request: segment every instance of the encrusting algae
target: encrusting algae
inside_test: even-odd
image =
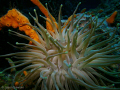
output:
[[[119,74],[120,72],[116,71],[112,71],[112,70],[109,66],[120,63],[120,55],[116,55],[112,52],[116,52],[120,50],[120,46],[115,46],[120,40],[120,39],[115,40],[114,35],[115,37],[116,29],[118,29],[118,24],[117,26],[113,33],[110,37],[105,39],[105,38],[100,41],[99,39],[108,34],[110,32],[105,32],[98,34],[97,33],[101,28],[102,23],[106,20],[106,16],[102,21],[98,23],[98,17],[92,18],[92,16],[91,15],[88,21],[84,26],[85,27],[80,27],[80,24],[85,14],[86,13],[82,13],[82,15],[77,15],[75,14],[78,7],[81,3],[78,4],[74,12],[66,22],[65,21],[62,27],[61,23],[61,19],[60,17],[62,6],[61,4],[60,9],[58,17],[58,24],[56,21],[49,11],[47,7],[47,9],[38,1],[40,0],[31,0],[34,4],[38,6],[42,13],[47,14],[46,17],[39,16],[43,18],[47,21],[46,22],[48,28],[44,28],[38,21],[38,17],[36,11],[37,10],[34,10],[36,17],[33,16],[29,13],[32,18],[33,18],[37,25],[38,26],[35,26],[31,25],[28,19],[26,18],[19,12],[15,9],[11,9],[16,11],[17,12],[21,15],[22,15],[19,22],[15,19],[18,19],[12,17],[17,15],[10,16],[18,27],[22,26],[20,25],[26,26],[30,28],[29,30],[23,27],[24,31],[26,35],[21,34],[11,30],[9,30],[10,34],[12,34],[26,39],[32,42],[32,44],[28,44],[16,42],[16,45],[21,45],[20,49],[27,50],[27,51],[12,53],[4,55],[0,55],[0,57],[13,57],[17,59],[18,59],[18,61],[10,62],[16,65],[5,69],[1,72],[0,71],[1,74],[10,69],[25,66],[24,68],[17,72],[13,80],[12,86],[15,90],[16,86],[23,86],[25,86],[23,87],[34,85],[34,89],[41,88],[41,90],[78,90],[82,89],[107,90],[118,90],[120,89],[115,86],[116,84],[120,84],[120,81],[114,81],[110,80],[107,76],[118,79],[120,77]],[[28,34],[26,34],[31,32],[32,29],[34,31],[33,35],[36,36],[37,34],[38,41],[34,38],[33,38]],[[22,19],[26,21],[25,22],[21,24]],[[7,25],[3,23],[2,23],[0,21],[1,25]],[[9,26],[14,24],[10,23]],[[9,15],[7,13],[5,16]],[[0,19],[3,19],[4,15],[3,17]],[[24,73],[24,75],[21,74]],[[16,79],[19,78],[19,80]],[[90,29],[89,27],[90,24]]]

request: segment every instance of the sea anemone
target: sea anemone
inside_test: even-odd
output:
[[[77,9],[80,3],[79,3],[77,7],[72,16],[71,20],[65,28],[62,28],[65,26],[61,26],[61,22],[60,15],[62,6],[61,4],[58,19],[58,29],[56,26],[51,17],[50,12],[49,14],[51,22],[45,18],[41,16],[39,16],[43,18],[49,22],[54,30],[54,32],[47,30],[38,22],[38,17],[35,13],[36,17],[37,18],[33,17],[30,13],[30,15],[34,20],[38,26],[34,26],[30,24],[26,24],[28,25],[34,29],[39,37],[40,43],[34,40],[30,37],[16,32],[11,30],[9,30],[10,33],[26,39],[30,41],[32,41],[33,45],[22,43],[17,42],[16,45],[21,45],[20,49],[27,50],[27,51],[13,53],[4,55],[0,55],[0,57],[4,57],[15,56],[14,58],[21,59],[18,61],[14,61],[15,66],[10,67],[3,70],[1,73],[5,72],[5,71],[10,69],[19,67],[24,66],[15,76],[12,84],[15,89],[14,84],[17,80],[16,79],[20,76],[23,71],[27,71],[28,74],[24,76],[21,76],[19,81],[19,86],[28,84],[28,85],[33,82],[35,83],[35,89],[36,89],[41,86],[41,90],[79,90],[83,88],[90,89],[112,90],[117,89],[119,90],[120,88],[117,88],[113,85],[118,84],[120,84],[120,82],[114,82],[103,75],[107,75],[111,77],[118,78],[120,72],[115,71],[113,72],[111,68],[109,66],[111,65],[120,63],[120,55],[114,55],[114,53],[112,53],[118,50],[120,50],[120,46],[113,46],[120,41],[120,39],[117,40],[114,38],[116,30],[115,30],[113,34],[110,38],[106,38],[109,32],[102,33],[98,34],[99,30],[102,30],[101,25],[106,20],[106,16],[105,18],[102,22],[98,24],[98,18],[97,16],[93,19],[91,15],[90,18],[87,24],[83,27],[82,28],[79,26],[81,19],[84,15],[84,13],[75,20],[74,16]],[[89,25],[91,25],[91,28],[89,28]],[[102,37],[102,41],[100,41],[101,39]],[[36,10],[34,10],[35,12],[36,13]]]

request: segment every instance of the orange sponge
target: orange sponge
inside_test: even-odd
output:
[[[31,2],[35,4],[37,6],[38,6],[41,11],[46,17],[50,19],[49,14],[47,10],[42,4],[39,0],[31,0]],[[51,15],[52,18],[54,22],[56,22],[55,18]]]
[[[57,23],[54,17],[50,14],[51,15],[49,16],[48,10],[45,8],[39,0],[31,0],[32,3],[39,7],[40,11],[45,15],[47,19],[51,22],[50,20],[50,16],[51,16],[52,19],[56,26],[57,27],[58,27]],[[54,32],[54,31],[51,25],[47,20],[46,23],[46,29],[51,31]]]
[[[80,13],[84,13],[86,10],[86,8],[83,8]]]
[[[14,84],[16,87],[19,86],[19,82],[15,82],[15,84]]]
[[[101,13],[105,10],[101,9],[97,11],[99,12],[97,13]]]
[[[27,72],[27,71],[23,71],[23,73],[26,77],[28,73]]]
[[[24,24],[26,24],[26,23],[30,24],[30,23],[27,17],[25,16],[16,9],[11,9],[13,10],[9,10],[6,15],[2,16],[0,19],[0,29],[1,31],[2,27],[8,27],[19,28],[20,31],[24,31],[26,35],[30,36],[31,38],[39,42],[40,42],[37,34],[36,33],[30,26]]]
[[[112,15],[106,19],[107,23],[109,24],[113,24],[115,20],[116,14],[117,16],[117,11],[114,11]]]
[[[71,20],[72,19],[72,14],[67,20],[65,24],[64,22],[64,25],[62,26],[64,26],[62,30],[63,32],[64,29],[68,24]],[[75,15],[73,17],[74,18],[77,16]]]
[[[18,86],[22,83],[26,81],[25,79],[24,81],[19,83],[19,82],[16,81],[14,84],[16,87]],[[26,77],[28,75],[27,71],[23,71],[23,73]],[[24,84],[20,85],[23,86],[23,85]]]

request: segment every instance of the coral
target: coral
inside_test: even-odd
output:
[[[54,30],[54,32],[48,30],[41,25],[38,21],[38,16],[34,17],[29,12],[30,15],[34,20],[38,26],[38,27],[34,26],[30,24],[24,24],[33,28],[37,34],[41,43],[40,43],[29,37],[11,30],[9,30],[9,33],[26,39],[30,41],[32,41],[33,45],[22,43],[16,42],[16,45],[22,46],[17,48],[19,48],[23,50],[28,50],[4,55],[0,55],[0,57],[10,57],[18,59],[20,61],[16,61],[12,62],[16,65],[5,69],[1,72],[0,73],[2,74],[6,71],[10,69],[19,67],[24,66],[14,77],[12,85],[15,90],[15,85],[14,87],[15,82],[21,86],[21,85],[26,86],[26,85],[31,86],[35,86],[35,90],[38,88],[41,88],[41,90],[75,90],[83,89],[106,90],[119,90],[120,88],[116,88],[115,86],[116,84],[120,84],[120,81],[113,81],[109,79],[109,77],[116,78],[115,80],[119,78],[119,74],[120,72],[116,71],[112,71],[111,65],[120,63],[120,55],[116,55],[115,51],[116,52],[120,50],[120,46],[114,45],[117,44],[120,40],[115,38],[116,29],[118,29],[118,24],[113,34],[108,38],[107,37],[108,32],[98,34],[97,32],[102,29],[101,27],[102,23],[107,19],[105,17],[99,24],[98,21],[98,17],[92,18],[92,16],[91,15],[88,21],[84,27],[79,26],[82,21],[82,19],[84,15],[84,13],[80,16],[75,15],[77,9],[80,4],[81,3],[79,3],[74,12],[72,16],[67,20],[69,24],[64,23],[65,27],[61,25],[61,20],[60,16],[62,5],[60,7],[57,28],[54,21],[51,17],[51,15],[48,10],[49,9],[46,9],[49,16],[49,20],[47,19],[48,17],[44,18],[51,25]],[[74,16],[76,16],[77,17],[75,19]],[[21,74],[24,72],[24,75]],[[90,29],[89,27],[90,24]]]
[[[9,10],[6,15],[2,16],[0,19],[0,30],[4,27],[8,27],[19,28],[20,31],[24,31],[26,35],[30,36],[32,38],[38,42],[40,42],[36,32],[29,26],[24,24],[26,24],[26,23],[30,24],[30,23],[27,17],[25,16],[16,9],[11,9],[13,10]],[[30,42],[31,44],[33,43],[31,42]]]
[[[115,18],[117,14],[117,11],[114,11],[112,15],[106,19],[107,23],[109,24],[113,24],[115,22]]]

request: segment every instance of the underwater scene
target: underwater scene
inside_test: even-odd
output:
[[[0,0],[0,90],[120,90],[120,0]]]

